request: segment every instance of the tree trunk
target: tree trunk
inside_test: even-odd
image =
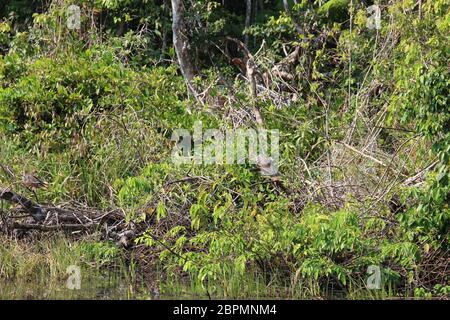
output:
[[[186,34],[186,27],[184,19],[185,9],[183,2],[183,0],[171,0],[172,6],[172,16],[173,20],[172,24],[173,36],[173,42],[182,74],[185,79],[189,92],[197,98],[197,93],[193,87],[192,82],[195,74],[194,70],[194,66],[192,62],[189,50],[189,43],[188,38]]]
[[[255,22],[257,18],[258,6],[259,6],[257,1],[255,1],[253,2],[252,17],[252,21]],[[256,47],[256,36],[253,36],[253,46]]]
[[[304,32],[303,28],[301,27],[297,21],[292,13],[292,12],[289,5],[288,0],[283,0],[284,7],[287,14],[291,19],[296,29],[296,30],[299,34],[303,34]],[[297,3],[296,1],[295,3]]]
[[[247,31],[250,26],[251,22],[252,4],[252,0],[246,0],[246,10],[245,27]],[[246,33],[244,37],[244,42],[247,47],[248,47],[249,37],[248,33],[247,35]]]
[[[168,28],[169,28],[168,24],[166,24],[166,18],[169,17],[170,4],[168,0],[164,0],[163,5],[163,11],[164,21],[162,25],[162,44],[160,60],[163,61],[166,57],[167,48],[168,44],[168,36],[169,32]]]

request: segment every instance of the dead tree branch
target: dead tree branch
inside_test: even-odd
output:
[[[33,218],[36,222],[43,220],[46,216],[46,212],[44,208],[25,197],[14,192],[7,188],[0,187],[0,199],[6,200],[19,205],[27,212],[30,213]]]

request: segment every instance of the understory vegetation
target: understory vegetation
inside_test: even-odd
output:
[[[27,229],[14,228],[28,219],[21,208],[0,197],[0,280],[35,279],[40,273],[51,274],[55,280],[64,279],[67,266],[74,264],[96,269],[112,268],[132,281],[143,278],[159,293],[183,297],[190,292],[202,297],[231,298],[361,298],[448,297],[450,290],[449,278],[450,175],[449,40],[450,9],[448,0],[331,0],[327,1],[223,0],[94,0],[4,0],[0,8],[0,191],[9,189],[43,205],[92,208],[99,211],[120,213],[121,223],[134,232],[130,243],[115,242],[103,226],[95,230],[44,232],[33,225],[50,226],[47,221],[27,221]],[[277,177],[262,176],[255,163],[221,164],[173,163],[174,129],[192,130],[199,120],[205,129],[224,130],[254,128],[280,131],[279,160]],[[33,193],[21,182],[21,174],[32,171],[49,185]],[[68,6],[77,5],[80,10],[80,28],[69,28]],[[381,19],[379,28],[373,26],[367,7],[378,5]],[[374,290],[366,286],[377,275],[367,270],[379,270],[381,282]],[[172,22],[174,15],[182,18],[181,25]],[[0,287],[0,296],[12,297]]]

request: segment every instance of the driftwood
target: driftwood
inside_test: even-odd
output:
[[[63,230],[61,229],[74,231],[79,230],[84,230],[89,229],[96,228],[100,225],[96,223],[84,224],[71,224],[49,225],[42,225],[38,224],[22,223],[14,222],[13,225],[13,229],[29,230],[50,231]]]
[[[45,210],[39,205],[27,198],[14,192],[7,188],[0,188],[0,199],[6,200],[12,202],[21,206],[24,210],[30,214],[36,222],[43,220],[45,218],[46,214]]]
[[[16,230],[20,230],[25,232],[33,230],[40,232],[45,232],[66,231],[75,234],[89,234],[95,232],[101,233],[105,239],[115,240],[116,244],[122,247],[130,247],[137,234],[135,225],[125,223],[124,214],[119,210],[113,210],[106,212],[78,205],[60,207],[51,205],[45,205],[36,203],[26,197],[15,192],[8,188],[0,188],[0,200],[8,201],[19,206],[19,210],[15,209],[14,211],[27,213],[26,215],[22,214],[16,215],[2,215],[0,222],[0,230],[6,230],[6,232]],[[23,220],[30,216],[34,219]]]

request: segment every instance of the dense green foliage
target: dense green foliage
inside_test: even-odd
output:
[[[49,190],[38,193],[47,202],[77,201],[99,208],[122,208],[128,222],[146,226],[135,242],[146,247],[141,259],[162,266],[168,281],[186,274],[211,293],[240,296],[230,286],[249,281],[249,274],[262,274],[264,285],[280,281],[293,297],[344,294],[350,298],[366,285],[368,265],[382,268],[382,295],[442,296],[448,293],[450,161],[449,56],[449,4],[447,0],[411,1],[291,1],[289,13],[278,0],[255,1],[250,25],[245,28],[245,1],[187,0],[186,23],[190,26],[188,36],[196,71],[195,85],[203,95],[198,100],[189,95],[172,47],[171,10],[170,1],[155,0],[33,1],[31,6],[19,0],[8,0],[0,11],[0,160],[18,172],[35,168],[50,184]],[[205,128],[255,127],[250,108],[251,100],[247,82],[231,59],[244,57],[230,37],[242,39],[249,35],[248,47],[261,71],[270,74],[271,82],[256,97],[268,129],[280,129],[280,178],[283,187],[257,172],[254,165],[173,165],[171,132],[179,127],[191,130],[195,121],[201,120]],[[65,23],[65,9],[73,2],[82,8],[81,30],[69,30]],[[277,76],[273,67],[299,46],[298,63],[284,69],[294,77]],[[381,30],[367,28],[366,7],[374,3],[381,4]],[[97,252],[82,245],[96,261],[117,254],[111,247]],[[8,184],[8,176],[0,172],[0,185]],[[379,297],[374,290],[366,296]]]

